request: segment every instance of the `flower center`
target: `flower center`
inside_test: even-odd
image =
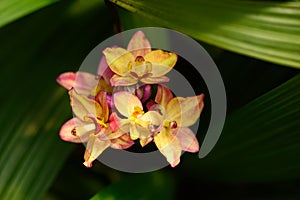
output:
[[[128,68],[132,75],[136,74],[139,77],[151,72],[152,68],[152,64],[150,62],[146,61],[145,60],[143,56],[137,56],[134,62],[129,62],[128,67]]]
[[[172,122],[166,121],[163,123],[163,126],[167,128],[176,129],[178,126],[176,121],[170,121]]]
[[[71,134],[74,136],[77,136],[77,133],[76,128],[74,128],[71,130]]]
[[[140,63],[140,64],[146,60],[142,57],[144,56],[137,56],[135,60],[136,63]]]
[[[107,127],[109,126],[104,122],[104,118],[97,117],[96,119],[98,124],[102,127],[108,128]]]
[[[143,121],[142,119],[138,118],[144,114],[144,112],[141,108],[136,106],[135,108],[134,106],[134,110],[130,118],[130,119],[133,123],[140,124],[138,125],[145,127],[149,127],[147,126],[151,123],[148,121]]]
[[[140,115],[144,114],[144,112],[140,107],[136,106],[135,108],[134,106],[134,110],[131,116],[135,118],[136,118]]]

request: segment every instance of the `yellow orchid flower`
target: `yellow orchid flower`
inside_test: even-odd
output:
[[[151,47],[150,43],[142,31],[137,31],[133,36],[130,41],[126,49],[118,47],[106,48],[103,52],[106,58],[108,64],[110,68],[115,74],[110,80],[112,86],[127,86],[137,84],[139,80],[144,83],[149,84],[153,84],[163,82],[168,82],[170,78],[163,76],[173,68],[177,61],[177,54],[169,52],[165,52],[161,50],[155,50],[151,51]]]
[[[151,126],[160,126],[162,118],[160,114],[155,111],[149,111],[144,113],[142,104],[138,97],[134,95],[129,92],[118,92],[113,95],[113,101],[116,108],[120,114],[127,118],[125,119],[121,119],[117,120],[120,128],[122,131],[130,133],[130,137],[132,140],[141,139],[141,145],[144,146],[146,142],[145,141],[152,136]]]
[[[124,149],[130,147],[133,143],[128,134],[123,132],[116,126],[114,121],[115,117],[115,113],[112,113],[109,117],[109,110],[106,99],[106,92],[99,92],[95,99],[91,99],[86,96],[78,94],[74,89],[70,89],[69,93],[71,101],[71,106],[73,111],[76,116],[70,120],[65,123],[62,127],[60,131],[60,137],[65,141],[78,143],[82,142],[83,143],[87,142],[86,151],[84,157],[85,160],[84,165],[87,167],[91,167],[93,162],[106,148],[110,147],[120,149]]]
[[[180,162],[180,158],[182,151],[195,152],[199,151],[199,145],[197,140],[192,130],[187,127],[192,125],[197,121],[204,106],[203,97],[204,99],[204,94],[192,97],[182,98],[184,97],[177,97],[173,98],[171,91],[165,86],[159,84],[155,102],[162,106],[161,107],[160,112],[163,113],[164,117],[161,130],[156,134],[154,136],[154,141],[159,150],[166,158],[173,168]]]

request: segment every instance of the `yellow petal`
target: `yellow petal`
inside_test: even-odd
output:
[[[137,31],[132,37],[129,43],[128,42],[127,50],[131,52],[134,56],[135,57],[140,56],[144,56],[148,53],[151,52],[151,47],[150,43],[142,31]]]
[[[111,147],[117,149],[126,149],[130,147],[134,144],[134,141],[131,140],[129,134],[123,134],[123,135],[115,139],[112,139],[111,142]]]
[[[90,133],[92,133],[95,128],[94,124],[90,123],[87,123],[82,121],[77,118],[73,118],[69,120],[61,127],[59,134],[60,138],[65,141],[69,142],[78,143],[82,143],[87,141],[89,137]]]
[[[197,96],[184,98],[182,97],[176,97],[171,100],[168,104],[166,109],[167,121],[176,121],[177,125],[180,127],[185,127],[193,125],[198,119],[202,110],[204,105],[203,100],[204,95],[202,94]]]
[[[169,78],[165,76],[160,76],[162,77],[151,77],[143,78],[142,77],[141,82],[148,84],[156,84],[165,82],[169,82],[170,79]]]
[[[110,146],[110,141],[108,140],[103,141],[99,139],[98,140],[98,136],[91,134],[90,138],[87,144],[85,153],[84,158],[85,161],[84,164],[87,167],[92,167],[92,162],[96,159],[97,159],[100,154],[107,148]]]
[[[140,135],[139,130],[138,132],[136,125],[137,127],[137,125],[133,123],[131,124],[130,125],[130,137],[133,141],[134,140],[138,139]]]
[[[75,89],[77,93],[83,95],[87,96],[90,94],[91,94],[92,89],[97,86],[98,82],[95,75],[87,72],[76,72],[76,79],[75,79],[73,88]]]
[[[126,133],[119,129],[114,132],[112,132],[110,128],[107,128],[107,131],[103,132],[105,133],[101,135],[100,134],[99,139],[104,140],[109,140],[118,138],[124,134]]]
[[[100,77],[99,81],[98,79],[98,84],[94,87],[92,89],[90,92],[90,93],[92,96],[96,96],[100,91],[102,91],[106,92],[110,94],[112,93],[113,89],[110,83],[110,80],[106,80],[102,77]]]
[[[99,103],[98,103],[94,100],[90,99],[86,96],[80,95],[73,89],[69,91],[69,92],[71,103],[70,102],[73,111],[76,116],[81,120],[86,121],[86,120],[90,121],[85,117],[89,114],[93,114],[91,115],[102,117],[102,109]]]
[[[152,135],[148,127],[143,127],[139,125],[136,124],[136,129],[138,133],[138,138],[143,139],[145,139],[151,137]]]
[[[148,137],[150,138],[140,139],[140,144],[143,148],[145,146],[153,140],[153,138],[152,137]]]
[[[138,78],[136,78],[132,76],[124,76],[114,75],[110,80],[111,85],[114,86],[127,86],[134,85],[138,83]]]
[[[127,74],[129,70],[128,66],[129,62],[133,62],[135,58],[134,57],[131,53],[126,50],[122,48],[116,47],[112,47],[114,48],[106,48],[103,52],[106,58],[106,60],[111,70],[117,74],[121,76],[123,76]]]
[[[172,67],[168,66],[169,65],[157,64],[152,64],[151,75],[152,73],[151,77],[161,77],[168,73],[168,72],[172,70]]]
[[[161,50],[154,50],[149,53],[144,57],[146,61],[150,62],[152,65],[152,70],[153,76],[157,77],[158,76],[162,76],[172,69],[175,65],[177,61],[177,55],[174,53],[169,52],[165,52]]]
[[[154,136],[154,141],[157,147],[161,153],[165,156],[167,160],[171,165],[173,167],[174,167],[180,162],[181,150],[181,146],[179,141],[177,137],[173,136],[170,132],[170,129],[164,128],[163,128],[161,132]]]
[[[156,126],[160,126],[162,124],[163,118],[163,114],[162,116],[159,112],[155,111],[149,111],[147,112],[140,117],[138,118],[144,121],[146,121],[151,122],[149,123]]]
[[[173,97],[173,95],[171,91],[167,86],[163,85],[158,85],[157,89],[157,93],[155,98],[155,102],[159,104],[165,108],[166,108],[166,107],[168,103]]]
[[[178,139],[179,139],[182,149],[182,150],[190,152],[198,152],[199,150],[199,144],[195,135],[192,130],[186,127],[183,127],[178,129],[175,134]]]
[[[104,119],[102,120],[106,123],[108,121],[109,113],[109,109],[106,98],[107,93],[102,91],[100,91],[96,97],[96,98],[100,105],[102,109],[102,115]]]
[[[130,117],[135,110],[135,108],[139,108],[139,109],[143,110],[142,104],[140,100],[134,95],[128,92],[117,92],[113,94],[113,96],[114,104],[116,108],[120,113],[121,114],[126,117]]]

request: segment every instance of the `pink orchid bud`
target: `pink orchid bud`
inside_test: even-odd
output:
[[[114,109],[115,108],[113,103],[112,96],[107,94],[106,96],[106,100],[109,108],[112,109]]]
[[[147,84],[142,86],[143,92],[143,98],[141,100],[142,104],[143,103],[149,99],[152,93],[152,89],[151,85]]]
[[[155,102],[151,99],[146,105],[146,106],[149,111],[154,104],[155,106]]]
[[[143,97],[143,93],[144,93],[142,88],[140,87],[141,88],[137,88],[135,91],[135,95],[140,99],[144,98]]]

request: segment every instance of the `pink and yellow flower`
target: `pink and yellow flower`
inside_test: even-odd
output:
[[[127,47],[127,50],[119,47],[106,48],[103,52],[106,58],[108,64],[110,68],[115,74],[110,81],[113,86],[127,86],[137,84],[139,80],[144,83],[149,84],[153,84],[163,82],[168,82],[170,78],[163,76],[173,68],[177,61],[177,54],[169,52],[165,52],[161,50],[155,50],[151,51],[151,47],[150,43],[142,31],[139,31],[134,34]]]
[[[165,86],[159,84],[155,102],[161,106],[160,111],[164,117],[161,130],[156,134],[154,136],[154,141],[156,145],[159,150],[166,158],[173,168],[180,162],[180,158],[182,151],[195,152],[199,151],[199,145],[197,140],[192,130],[188,127],[193,125],[197,121],[204,106],[203,100],[204,96],[203,94],[197,96],[184,98],[182,97],[177,97],[173,98],[171,91]]]
[[[124,119],[118,119],[118,123],[122,131],[130,133],[130,137],[133,141],[139,138],[142,146],[144,146],[151,137],[153,133],[151,131],[151,126],[158,126],[161,122],[161,116],[155,111],[149,111],[145,113],[141,102],[138,97],[128,92],[118,92],[114,94],[113,99],[114,104],[119,113],[125,117]]]
[[[115,47],[106,48],[103,52],[104,55],[98,67],[97,72],[100,76],[96,76],[86,72],[69,72],[63,73],[57,78],[57,82],[68,90],[69,90],[70,102],[74,115],[74,117],[66,122],[61,128],[59,135],[62,140],[77,143],[87,143],[84,158],[84,165],[88,167],[92,167],[92,163],[106,148],[124,149],[128,148],[134,144],[134,140],[138,139],[142,147],[143,147],[153,140],[158,149],[166,158],[173,168],[180,162],[181,151],[195,152],[199,151],[199,144],[192,130],[188,127],[194,124],[198,120],[204,105],[203,101],[204,95],[202,94],[197,96],[184,98],[182,97],[174,97],[171,91],[165,85],[158,85],[155,99],[151,98],[153,90],[151,84],[170,81],[165,75],[174,67],[177,61],[177,54],[156,49],[152,51],[150,43],[142,31],[137,31],[131,39],[126,49]],[[134,85],[140,81],[146,84],[138,88]],[[127,91],[120,91],[123,87],[113,87],[115,86],[126,86]],[[143,107],[148,107],[146,112]]]
[[[133,143],[128,134],[120,131],[116,125],[114,119],[115,113],[112,113],[109,118],[109,109],[107,104],[105,92],[99,92],[95,99],[91,99],[86,96],[78,94],[73,88],[69,91],[71,102],[71,106],[74,113],[75,117],[66,122],[62,127],[60,131],[60,138],[66,141],[78,143],[82,142],[83,143],[87,142],[86,151],[84,157],[85,160],[84,165],[88,167],[92,167],[92,163],[106,148],[110,147],[120,149],[125,149],[131,146]]]

